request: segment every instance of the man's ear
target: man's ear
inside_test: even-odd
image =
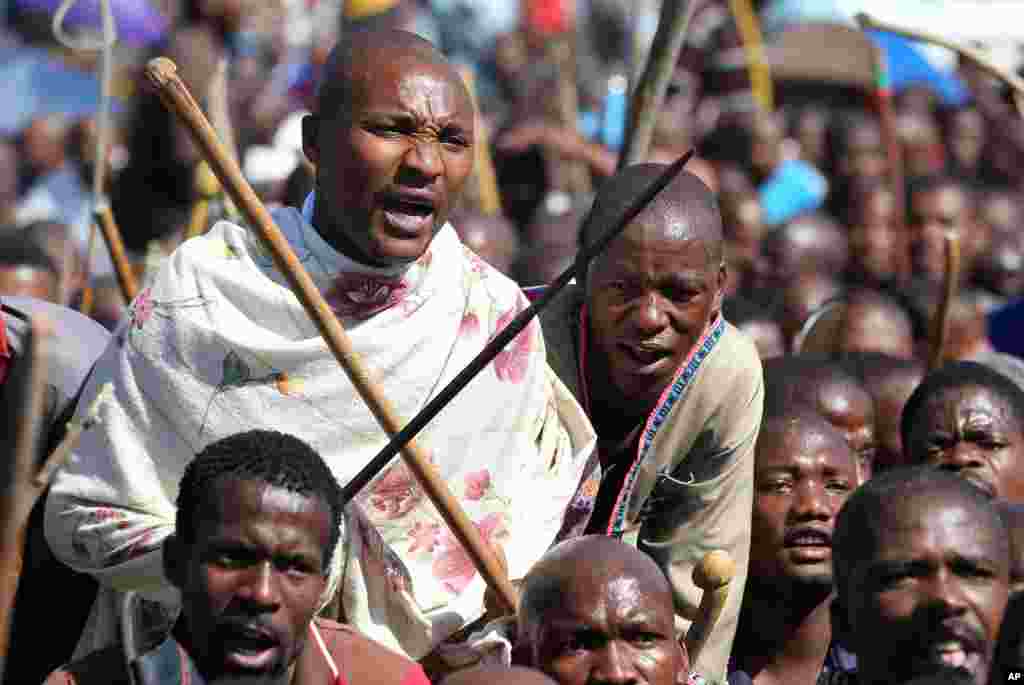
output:
[[[184,550],[182,545],[176,534],[172,534],[164,540],[162,548],[163,566],[165,576],[172,585],[179,589],[183,589],[185,582],[185,559],[183,554]]]
[[[318,139],[320,123],[319,115],[309,114],[302,118],[301,122],[302,130],[302,139],[303,151],[308,160],[315,166],[319,165],[318,144]]]
[[[716,314],[720,313],[722,308],[725,290],[728,278],[727,262],[723,259],[719,266],[716,278],[716,289],[712,306],[712,312]]]
[[[677,685],[687,685],[689,681],[691,669],[688,652],[685,642],[685,632],[677,635],[677,645],[681,653],[680,666],[677,673],[676,680]]]

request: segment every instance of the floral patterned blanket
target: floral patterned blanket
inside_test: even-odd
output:
[[[321,453],[341,483],[348,481],[388,441],[256,237],[240,226],[220,221],[206,234],[182,245],[134,302],[85,389],[80,407],[86,407],[103,383],[113,382],[116,399],[105,407],[101,425],[85,434],[67,467],[57,476],[47,506],[47,538],[58,557],[73,568],[95,575],[105,590],[136,591],[173,607],[178,600],[161,573],[160,544],[173,529],[178,482],[191,458],[209,442],[242,430],[268,428],[299,435]],[[594,442],[594,433],[578,404],[547,366],[540,326],[534,321],[421,433],[419,440],[485,538],[502,549],[512,578],[521,577],[554,539]],[[410,418],[528,304],[518,287],[462,245],[451,226],[446,224],[417,263],[387,271],[357,264],[333,250],[310,225],[312,195],[301,213],[293,208],[274,210],[273,218],[345,326],[357,351],[373,371],[402,417]],[[394,462],[357,499],[358,515],[349,517],[332,576],[332,591],[341,580],[346,618],[365,634],[417,658],[482,613],[483,581],[400,460]],[[91,648],[102,646],[114,638],[111,600],[102,596],[93,612]]]

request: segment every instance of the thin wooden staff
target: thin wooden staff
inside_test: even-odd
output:
[[[608,230],[600,234],[599,238],[578,253],[573,264],[554,280],[539,298],[519,314],[487,344],[475,358],[446,385],[356,476],[344,486],[345,501],[350,500],[370,482],[394,457],[421,430],[481,371],[525,328],[536,315],[550,303],[588,263],[611,242],[683,168],[693,154],[692,150],[671,165],[642,193],[628,205]],[[591,235],[598,231],[590,229],[589,224],[594,221],[592,208],[581,230],[581,235]]]
[[[862,29],[872,29],[884,31],[910,39],[932,44],[948,49],[975,63],[978,67],[1007,84],[1014,92],[1015,100],[1019,112],[1024,116],[1024,80],[1018,76],[994,63],[990,58],[981,51],[972,47],[961,45],[938,35],[922,30],[896,25],[881,21],[865,13],[857,14],[857,20]]]
[[[748,64],[748,71],[754,96],[763,112],[774,112],[774,90],[769,66],[764,54],[763,39],[759,19],[750,0],[729,0],[729,5],[738,29]]]
[[[0,478],[0,674],[4,673],[9,643],[12,614],[21,572],[28,517],[40,492],[31,486],[31,475],[35,467],[45,397],[46,369],[44,357],[51,333],[39,320],[32,320],[25,338],[23,352],[16,361],[3,387],[3,437],[4,453],[0,461],[3,465]]]
[[[126,302],[131,302],[138,292],[138,286],[133,269],[127,257],[122,237],[108,202],[102,202],[94,209],[94,219],[99,226],[111,257],[118,283]]]
[[[881,47],[871,42],[875,85],[875,104],[878,114],[888,162],[888,178],[893,199],[896,228],[901,234],[905,234],[906,212],[905,174],[902,148],[900,144],[892,99],[891,77],[885,54]],[[858,15],[862,31],[873,29],[864,20],[865,15]]]
[[[146,74],[165,106],[184,123],[224,188],[271,253],[277,267],[286,278],[355,388],[388,435],[399,434],[403,424],[393,406],[354,349],[344,329],[243,175],[237,164],[223,150],[213,129],[181,79],[173,62],[165,58],[157,58],[147,63]],[[492,549],[482,538],[478,530],[455,499],[444,481],[430,463],[428,454],[417,442],[405,443],[402,455],[409,469],[468,554],[488,586],[494,590],[510,611],[515,611],[516,594]]]
[[[668,85],[682,49],[686,34],[696,3],[692,0],[663,0],[658,26],[644,71],[635,89],[630,107],[626,138],[619,160],[618,168],[646,161],[657,117],[663,104]]]
[[[929,370],[935,370],[943,364],[944,358],[944,351],[947,343],[949,323],[949,317],[959,284],[961,255],[959,236],[954,232],[950,231],[945,234],[944,240],[945,256],[945,269],[943,287],[941,299],[934,315],[930,340]]]
[[[496,172],[490,149],[490,137],[480,112],[475,84],[475,75],[471,67],[460,67],[459,71],[473,100],[476,104],[476,137],[474,150],[475,162],[472,182],[478,211],[487,216],[498,216],[502,214],[502,207]]]

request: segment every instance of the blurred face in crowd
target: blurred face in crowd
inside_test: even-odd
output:
[[[954,161],[964,170],[973,169],[979,164],[985,141],[985,122],[979,111],[973,108],[963,108],[951,115],[949,131],[949,152]]]
[[[6,265],[0,267],[0,295],[15,296],[26,296],[57,303],[58,299],[59,284],[56,275],[45,269],[40,269],[30,265]]]
[[[815,312],[827,302],[841,293],[840,284],[833,278],[827,275],[818,273],[801,274],[785,287],[781,295],[780,324],[788,345],[792,345],[795,338],[810,315]]]
[[[797,120],[794,133],[800,146],[801,156],[804,160],[816,166],[820,169],[824,168],[826,153],[827,116],[824,112],[811,109],[807,109],[800,113]]]
[[[894,304],[872,298],[853,298],[848,305],[847,312],[843,320],[837,347],[840,352],[877,352],[903,359],[913,359],[915,350],[912,325],[908,316]]]
[[[308,117],[304,122],[304,152],[317,165],[317,202],[313,221],[327,242],[361,263],[383,266],[412,262],[424,254],[434,236],[446,222],[473,167],[474,109],[463,83],[453,68],[403,33],[389,33],[357,44],[349,68],[336,68],[327,78],[348,79],[349,101],[318,117]]]
[[[1024,246],[1019,238],[1014,235],[1000,234],[993,237],[989,250],[980,256],[976,268],[976,277],[980,284],[992,292],[1007,297],[1013,297],[1024,293]]]
[[[784,356],[787,350],[787,346],[780,327],[773,319],[767,318],[763,319],[752,319],[736,326],[752,340],[759,354],[761,360]]]
[[[945,269],[945,255],[944,239],[947,232],[956,232],[962,239],[967,236],[969,228],[969,210],[965,194],[957,185],[946,184],[913,194],[911,201],[911,230],[912,237],[911,254],[914,273],[934,282],[941,282]]]
[[[991,388],[966,384],[958,387],[948,388],[928,398],[918,410],[908,436],[909,444],[903,446],[914,463],[929,463],[957,473],[995,498],[1024,504],[1024,434],[1020,420],[1007,400]]]
[[[874,122],[865,121],[862,125],[855,127],[848,132],[845,138],[841,157],[838,161],[838,170],[841,176],[852,179],[868,179],[879,178],[885,174],[887,166],[880,129]]]
[[[897,228],[895,203],[891,191],[880,189],[866,195],[862,206],[853,208],[854,221],[850,234],[850,268],[853,277],[859,281],[877,285],[886,283],[898,278],[902,272],[907,253],[907,246],[903,233]]]
[[[808,584],[830,589],[832,582],[831,543],[836,514],[858,482],[855,458],[841,434],[816,414],[809,411],[768,420],[758,437],[755,461],[755,494],[753,514],[750,575],[760,582],[769,581],[801,585]]]
[[[0,139],[0,221],[7,223],[14,223],[14,212],[18,198],[18,162],[16,146],[12,143]]]
[[[763,179],[770,175],[781,161],[781,145],[784,133],[782,123],[777,116],[769,115],[760,115],[754,118],[752,126],[752,144],[750,164],[756,176]]]
[[[839,431],[856,458],[859,484],[868,479],[872,472],[876,449],[875,416],[874,405],[871,396],[857,383],[833,380],[820,383],[816,389],[817,408],[826,421]]]
[[[761,207],[754,194],[736,197],[731,197],[723,201],[723,231],[725,238],[726,255],[730,266],[730,274],[729,285],[727,289],[730,293],[751,288],[755,266],[760,256],[760,242],[764,232]]]
[[[898,466],[908,465],[910,462],[904,453],[900,427],[900,420],[905,404],[920,382],[922,375],[921,370],[908,370],[895,373],[883,382],[875,398],[876,414],[877,448],[875,460],[875,472]]]
[[[587,303],[592,345],[606,368],[614,387],[624,400],[649,411],[710,322],[720,311],[726,274],[724,265],[712,258],[712,252],[699,235],[674,237],[673,226],[686,225],[686,219],[679,214],[668,221],[657,212],[644,211],[607,249],[589,269]]]
[[[858,653],[859,671],[866,683],[901,682],[908,678],[950,667],[965,671],[976,685],[986,685],[999,629],[1007,604],[1009,567],[1004,533],[990,523],[991,517],[978,510],[978,504],[963,498],[917,496],[895,497],[877,513],[885,523],[873,526],[873,539],[844,573],[845,580],[838,589],[852,633],[851,647]]]

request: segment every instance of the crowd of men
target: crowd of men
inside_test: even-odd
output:
[[[886,684],[1007,682],[1024,673],[1024,369],[1013,334],[1024,247],[1018,230],[1024,124],[1001,87],[963,65],[970,103],[948,107],[923,88],[896,94],[894,131],[886,131],[869,102],[835,107],[808,100],[770,112],[759,106],[737,52],[744,52],[727,2],[700,1],[646,161],[616,170],[617,143],[558,118],[551,105],[560,77],[540,3],[523,2],[523,20],[487,41],[452,40],[451,29],[428,31],[432,2],[342,2],[333,28],[313,31],[306,65],[317,87],[264,78],[296,51],[253,53],[244,4],[186,2],[159,52],[174,57],[191,89],[205,94],[217,63],[229,63],[228,109],[247,176],[399,416],[409,420],[590,245],[612,228],[623,229],[417,437],[431,463],[503,566],[519,595],[514,620],[496,607],[484,580],[408,467],[397,458],[348,502],[341,489],[389,442],[262,244],[226,202],[197,213],[199,152],[152,92],[138,91],[110,161],[89,157],[96,121],[48,114],[0,145],[0,379],[25,361],[28,321],[45,319],[53,329],[40,450],[50,453],[99,396],[107,398],[27,521],[25,557],[4,670],[8,682],[95,683],[572,683]],[[96,164],[110,165],[109,198],[142,288],[126,302],[101,241],[89,249],[88,179]],[[736,567],[726,598],[708,626],[694,572],[712,550],[725,550]],[[617,60],[581,41],[580,111],[600,108],[584,77],[616,76]],[[623,227],[620,216],[693,145],[698,154]],[[958,286],[938,364],[934,322],[949,279]],[[479,165],[480,148],[493,148],[502,211],[495,212]],[[474,62],[482,76],[474,95],[452,59]],[[946,236],[960,240],[961,269],[947,273]],[[904,161],[905,185],[894,186],[889,134]],[[692,655],[684,637],[695,620],[708,634]]]

